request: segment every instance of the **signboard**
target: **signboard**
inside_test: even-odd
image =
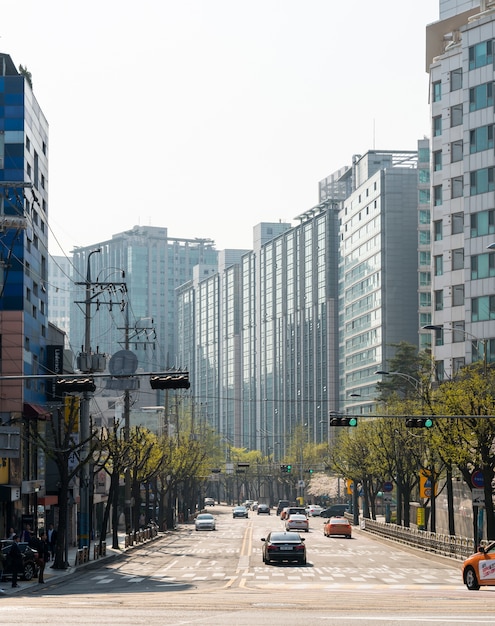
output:
[[[420,498],[432,498],[432,490],[431,471],[423,469],[420,472],[420,482],[419,486],[420,490]],[[434,486],[435,488],[435,497],[438,492],[438,485],[436,482]]]
[[[477,488],[473,488],[472,493],[472,502],[473,506],[484,507],[485,505],[485,494],[484,489]]]
[[[476,488],[480,488],[484,487],[484,478],[483,474],[481,470],[475,470],[471,475],[471,480],[472,486]]]
[[[383,483],[383,487],[382,488],[383,492],[389,493],[393,491],[393,483],[390,481],[388,481]]]
[[[417,508],[416,517],[417,518],[416,522],[419,529],[424,529],[425,527],[425,508],[423,507],[419,507]]]
[[[305,486],[305,481],[303,480],[299,480],[298,483],[298,487],[300,488],[304,488]]]
[[[383,503],[389,504],[392,503],[392,494],[388,492],[384,492],[383,495]]]
[[[354,485],[353,480],[349,479],[347,479],[346,482],[347,493],[348,495],[352,495],[353,493]]]

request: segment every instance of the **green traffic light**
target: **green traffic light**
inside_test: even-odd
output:
[[[354,417],[349,419],[349,427],[356,427],[358,422],[357,418]]]
[[[425,428],[431,428],[433,425],[433,420],[429,418],[427,418],[426,420],[425,418],[424,424]]]
[[[287,472],[290,473],[292,468],[292,467],[291,465],[287,465]]]

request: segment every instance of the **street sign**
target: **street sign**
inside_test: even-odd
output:
[[[383,485],[382,490],[387,493],[392,492],[393,490],[393,483],[390,481],[386,481],[388,482],[384,482]]]
[[[485,498],[484,489],[482,488],[473,488],[472,493],[472,502],[473,506],[484,507],[485,505]]]
[[[299,480],[298,483],[298,487],[300,488],[304,488],[305,486],[305,481],[303,480]]]
[[[480,488],[484,487],[484,478],[483,474],[481,470],[475,470],[471,475],[471,482],[474,488]]]
[[[383,495],[383,503],[392,503],[392,494],[389,492],[384,492]]]

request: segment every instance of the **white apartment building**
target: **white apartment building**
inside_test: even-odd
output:
[[[430,73],[430,97],[432,130],[431,155],[432,322],[430,331],[438,380],[450,377],[465,364],[480,360],[487,362],[495,361],[495,256],[489,247],[495,240],[495,163],[494,140],[494,75],[495,1],[459,2],[452,1],[440,3],[440,20],[428,26],[426,42],[427,66]]]

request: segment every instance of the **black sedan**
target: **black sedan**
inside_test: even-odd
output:
[[[262,514],[266,514],[270,515],[270,507],[266,504],[258,504],[257,510],[257,514],[259,515]]]
[[[262,552],[262,558],[264,563],[268,563],[271,561],[276,561],[280,562],[287,561],[296,561],[303,565],[306,565],[306,550],[303,538],[296,532],[287,532],[273,531],[268,534],[266,538],[260,539],[263,543]]]
[[[19,577],[29,582],[33,577],[37,575],[38,569],[36,562],[39,553],[34,549],[30,547],[28,543],[20,542],[19,544],[23,560],[23,571],[19,572]],[[12,570],[9,555],[13,541],[11,540],[2,540],[0,543],[4,558],[5,556],[3,574],[4,578],[11,578],[12,574]]]
[[[233,518],[248,518],[248,509],[244,506],[238,506],[233,509],[232,514],[233,512]]]

